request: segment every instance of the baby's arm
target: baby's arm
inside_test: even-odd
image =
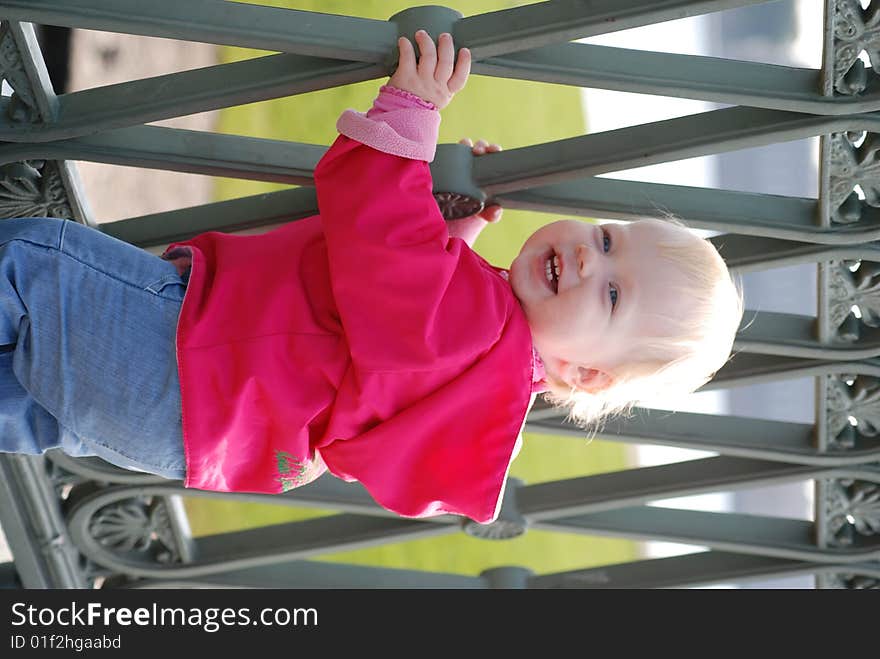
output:
[[[465,77],[469,58],[459,56],[459,66],[438,75],[446,80],[444,94],[431,92],[432,84],[414,85],[404,76],[389,81],[369,116],[347,110],[336,125],[341,134],[316,166],[315,182],[328,259],[331,284],[354,364],[360,369],[379,370],[436,367],[446,354],[474,348],[465,340],[435,342],[438,324],[455,325],[457,315],[467,315],[469,307],[484,303],[480,291],[472,292],[473,282],[459,272],[460,255],[464,248],[459,241],[450,241],[447,228],[432,193],[432,182],[427,162],[433,157],[439,122],[437,104],[444,105],[458,87],[449,81]],[[419,80],[428,73],[415,65],[412,48],[402,47],[400,72],[409,70]],[[452,55],[452,39],[447,35],[440,39],[440,58],[436,58],[435,71]],[[467,304],[449,303],[467,290]],[[416,95],[415,90],[430,97],[431,101]],[[422,45],[423,60],[429,47]]]

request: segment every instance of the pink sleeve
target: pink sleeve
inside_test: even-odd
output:
[[[408,92],[384,84],[370,111],[365,114],[347,109],[337,121],[337,129],[339,133],[382,152],[414,160],[432,161],[435,153],[440,121],[440,115],[435,106]]]

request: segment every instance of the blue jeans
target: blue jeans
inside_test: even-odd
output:
[[[185,476],[175,339],[177,322],[186,287],[172,263],[76,222],[39,218],[0,220],[0,451],[34,454],[56,447],[73,456],[95,455],[116,465],[177,479]]]

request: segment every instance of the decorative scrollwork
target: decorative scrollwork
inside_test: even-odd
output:
[[[875,577],[856,574],[835,574],[825,580],[824,587],[838,589],[880,589],[880,579]]]
[[[0,75],[14,91],[13,96],[7,111],[9,117],[15,121],[25,123],[36,123],[42,120],[31,85],[26,74],[23,61],[8,24],[4,22],[0,28]]]
[[[853,313],[852,308],[857,307],[860,317],[860,322],[870,327],[880,327],[880,264],[872,262],[862,261],[854,272],[845,263],[839,262],[828,268],[829,305],[828,312],[829,324],[837,333],[839,339],[852,342],[859,338],[859,323]]]
[[[877,152],[880,147],[880,141],[875,133],[835,133],[830,136],[830,195],[831,221],[841,224],[853,224],[861,219],[864,206],[880,207],[880,163]],[[865,197],[862,201],[854,188],[860,186]],[[863,136],[864,140],[856,146]]]
[[[854,544],[858,534],[864,536],[880,533],[880,485],[872,482],[843,479],[828,482],[827,494],[824,502],[825,514],[828,521],[828,540],[831,545],[846,547]]]
[[[875,73],[880,73],[880,13],[873,7],[864,10],[858,0],[837,0],[832,18],[834,41],[834,88],[838,93],[850,95],[859,94],[866,88],[868,73],[859,57],[862,52],[866,52]]]
[[[175,541],[167,508],[163,499],[156,497],[144,497],[125,500],[105,507],[92,517],[89,524],[89,532],[101,545],[117,552],[135,552],[148,555],[158,563],[167,564],[180,562],[181,558]]]
[[[477,213],[483,209],[483,203],[479,200],[471,197],[456,193],[448,192],[439,192],[434,194],[435,199],[440,209],[441,213],[446,220],[453,220],[468,217]]]
[[[54,161],[25,161],[0,166],[0,217],[45,217],[68,218],[74,217],[58,166]]]
[[[50,459],[45,459],[44,463],[47,475],[57,496],[61,500],[65,499],[71,488],[83,483],[85,479],[80,475],[72,472]]]
[[[880,382],[875,378],[867,376],[855,377],[842,375],[827,378],[826,398],[827,402],[827,428],[829,440],[829,448],[846,450],[850,450],[856,447],[858,436],[875,437],[880,433]]]

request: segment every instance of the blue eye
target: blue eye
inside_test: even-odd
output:
[[[603,250],[606,254],[610,250],[611,246],[611,240],[610,236],[607,232],[603,230]]]
[[[609,291],[612,307],[616,306],[618,299],[618,291],[614,286],[610,286]]]

